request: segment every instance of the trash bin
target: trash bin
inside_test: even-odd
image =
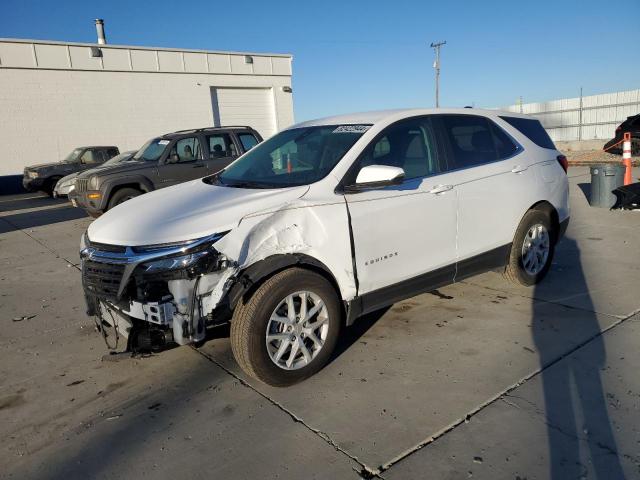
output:
[[[610,208],[615,204],[616,196],[611,191],[624,184],[624,179],[625,167],[620,164],[603,164],[590,167],[591,179],[590,205],[593,207]]]

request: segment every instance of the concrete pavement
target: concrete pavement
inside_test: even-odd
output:
[[[306,382],[286,389],[273,389],[244,376],[232,358],[226,329],[220,327],[201,349],[178,348],[150,357],[103,361],[104,344],[84,314],[77,255],[78,238],[91,220],[63,202],[41,198],[0,197],[0,310],[4,328],[0,332],[0,459],[0,474],[10,478],[131,478],[146,475],[155,478],[355,478],[374,475],[388,479],[415,478],[640,478],[640,386],[638,381],[640,326],[637,312],[640,308],[640,212],[611,212],[588,207],[584,192],[589,179],[586,168],[571,168],[572,221],[547,279],[535,288],[513,287],[497,273],[489,273],[400,303],[359,320],[345,335],[331,364]]]

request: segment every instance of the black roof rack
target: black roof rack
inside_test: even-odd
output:
[[[230,129],[237,128],[252,129],[252,127],[245,125],[238,125],[228,126],[224,125],[226,126],[213,126],[200,128],[180,130],[169,133],[170,134],[180,133],[193,132],[201,132],[206,130],[223,129]]]

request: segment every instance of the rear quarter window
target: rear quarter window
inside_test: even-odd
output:
[[[508,123],[534,143],[542,148],[553,149],[557,149],[546,131],[538,120],[515,117],[501,116],[500,118]]]

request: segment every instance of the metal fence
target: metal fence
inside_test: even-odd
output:
[[[504,107],[505,110],[530,114],[539,119],[554,141],[566,141],[600,139],[609,139],[613,137],[615,132],[615,127],[628,117],[640,113],[640,89],[636,90],[555,100],[537,103],[521,103]]]

